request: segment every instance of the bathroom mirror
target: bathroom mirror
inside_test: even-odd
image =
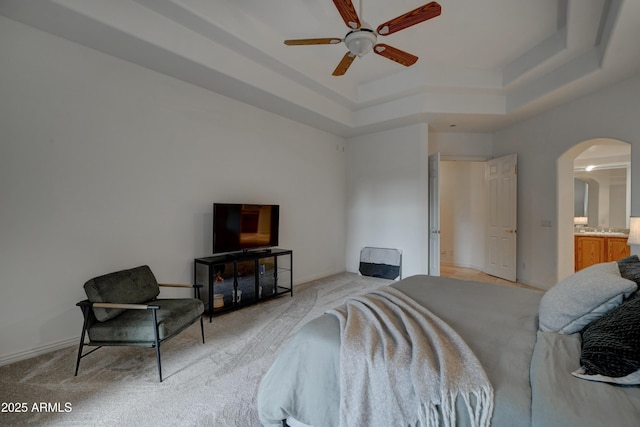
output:
[[[579,178],[574,178],[574,217],[587,217],[588,213],[588,190],[589,186],[588,182],[583,180]]]
[[[574,217],[584,216],[588,217],[588,227],[618,228],[628,228],[628,220],[630,213],[630,144],[619,142],[615,144],[608,143],[601,145],[595,144],[577,157],[574,163]]]

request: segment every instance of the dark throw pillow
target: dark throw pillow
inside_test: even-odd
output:
[[[640,298],[636,293],[620,306],[587,326],[582,332],[582,348],[580,360],[585,375],[599,375],[616,378],[628,376],[640,369]]]
[[[627,279],[631,280],[635,282],[640,286],[640,260],[637,255],[632,255],[618,261],[617,261],[621,276]]]

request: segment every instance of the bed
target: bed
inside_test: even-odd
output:
[[[545,293],[536,290],[420,275],[407,278],[389,285],[427,309],[454,329],[477,357],[493,388],[493,410],[490,426],[640,426],[640,380],[632,374],[624,378],[626,385],[610,384],[620,379],[579,369],[590,360],[583,347],[583,337],[593,341],[590,348],[596,353],[601,349],[602,323],[615,331],[622,329],[631,330],[631,340],[637,339],[640,327],[620,328],[616,323],[622,316],[624,322],[639,322],[640,298],[636,298],[637,283],[634,278],[640,280],[640,260],[631,256],[628,260],[594,266],[570,276]],[[339,425],[341,395],[340,376],[341,327],[337,317],[328,312],[304,326],[291,339],[261,381],[257,398],[260,419],[264,426],[301,425],[329,427]],[[455,402],[456,426],[472,425],[460,399]],[[640,360],[629,362],[626,371],[640,370]],[[640,349],[632,342],[631,354]]]

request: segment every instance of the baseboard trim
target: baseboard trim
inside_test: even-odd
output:
[[[0,366],[6,365],[38,356],[51,352],[67,348],[73,345],[79,345],[79,335],[78,337],[72,338],[55,343],[37,347],[36,348],[4,356],[0,356]]]
[[[6,365],[48,353],[54,351],[70,347],[79,345],[80,336],[58,342],[38,347],[25,351],[3,356],[0,356],[0,366]],[[298,278],[297,283],[294,284],[294,291],[297,286],[301,285],[338,274],[342,273],[346,270],[341,270],[339,271],[322,273]]]
[[[484,266],[473,265],[473,264],[446,262],[442,262],[441,265],[451,267],[467,268],[476,270],[482,272],[483,272],[484,268]]]
[[[338,274],[345,273],[345,269],[333,272],[326,272],[307,276],[299,278],[294,286],[294,292],[296,286],[302,285],[318,280],[324,279]]]

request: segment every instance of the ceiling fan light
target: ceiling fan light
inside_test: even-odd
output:
[[[371,51],[373,44],[371,41],[364,39],[362,40],[355,40],[347,45],[348,48],[351,53],[360,57]]]
[[[360,57],[366,54],[372,50],[377,40],[376,34],[369,30],[361,29],[362,30],[357,30],[350,33],[345,37],[345,44],[350,52],[355,55]]]

